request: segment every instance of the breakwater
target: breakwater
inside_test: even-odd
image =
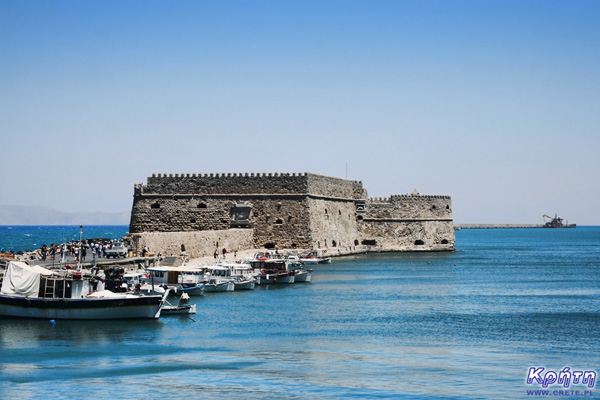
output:
[[[455,230],[470,229],[506,229],[527,228],[542,228],[545,226],[542,224],[455,224],[454,226]]]

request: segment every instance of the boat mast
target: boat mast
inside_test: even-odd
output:
[[[82,249],[82,227],[80,224],[79,246],[78,261],[78,270],[81,270]]]

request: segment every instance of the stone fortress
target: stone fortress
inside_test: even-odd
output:
[[[282,250],[286,249],[305,250],[315,249],[324,250],[331,256],[380,251],[453,251],[455,240],[450,196],[412,194],[370,199],[361,182],[309,173],[238,173],[212,174],[154,174],[147,179],[147,184],[135,184],[128,241],[134,253],[140,254],[143,247],[147,245],[151,252],[176,255],[185,253],[192,258],[212,256],[216,250],[226,249],[230,252],[261,248]]]

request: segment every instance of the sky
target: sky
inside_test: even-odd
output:
[[[132,209],[134,183],[143,183],[154,173],[309,172],[361,181],[371,197],[418,192],[451,196],[455,223],[543,223],[542,214],[557,214],[578,225],[600,225],[597,202],[600,197],[600,2],[591,0],[415,1],[292,0],[98,1],[85,0],[23,1],[0,0],[0,132],[3,150],[0,160],[0,205],[40,205],[64,211],[124,212]]]

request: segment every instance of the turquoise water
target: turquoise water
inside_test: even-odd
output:
[[[15,252],[22,251],[30,251],[40,249],[45,243],[47,246],[79,240],[81,234],[81,239],[95,239],[99,238],[110,239],[120,239],[128,233],[128,226],[116,225],[118,226],[106,226],[82,226],[81,230],[79,226],[0,226],[0,251],[8,252],[12,250]]]
[[[159,399],[281,399],[516,399],[537,398],[526,391],[542,389],[540,385],[526,385],[527,371],[532,366],[558,371],[567,366],[573,370],[600,371],[600,227],[579,227],[575,229],[522,229],[466,230],[457,232],[457,253],[383,254],[336,259],[329,265],[316,266],[312,284],[260,287],[251,292],[209,293],[195,301],[199,312],[193,316],[164,317],[157,321],[81,322],[60,320],[54,327],[47,321],[0,320],[0,399],[80,398]],[[568,390],[588,390],[588,386],[572,384]],[[552,398],[591,398],[587,396],[556,396]],[[597,383],[592,394],[600,397],[600,387]],[[563,387],[552,385],[548,389],[557,390]]]

